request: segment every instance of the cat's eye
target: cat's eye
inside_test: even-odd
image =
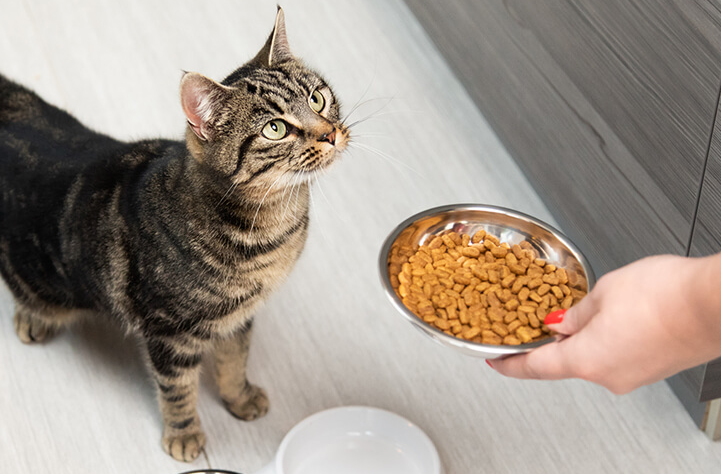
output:
[[[320,113],[324,109],[325,105],[325,99],[321,92],[316,89],[311,95],[309,99],[310,106],[316,113]]]
[[[288,128],[285,122],[279,119],[275,119],[267,123],[262,130],[262,133],[265,138],[272,140],[278,140],[282,139],[286,137],[288,132]]]

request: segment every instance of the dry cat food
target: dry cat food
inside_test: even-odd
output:
[[[449,231],[429,239],[417,251],[409,246],[393,245],[389,259],[389,273],[392,286],[405,305],[422,320],[452,336],[478,343],[516,345],[539,340],[549,335],[550,329],[542,323],[548,313],[561,309],[568,309],[586,294],[586,281],[575,272],[558,267],[543,260],[529,242],[525,241],[512,246],[481,230],[472,236]]]

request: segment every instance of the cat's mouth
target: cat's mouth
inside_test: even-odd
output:
[[[350,141],[350,128],[342,126],[337,129],[337,136],[335,144],[335,149],[337,153],[343,152],[347,147]]]
[[[333,139],[322,142],[311,149],[304,158],[301,166],[298,172],[312,174],[316,172],[324,170],[331,166],[338,158],[341,153],[347,148],[350,141],[350,135],[348,127],[336,128]]]

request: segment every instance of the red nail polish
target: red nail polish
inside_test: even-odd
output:
[[[564,314],[566,313],[566,309],[561,309],[548,314],[544,320],[544,324],[548,325],[551,324],[557,324],[562,322],[564,318]]]
[[[493,368],[492,363],[487,359],[485,360],[486,362],[489,366],[489,367]]]

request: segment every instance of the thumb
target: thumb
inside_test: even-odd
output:
[[[594,304],[590,294],[568,310],[560,310],[550,313],[545,317],[544,322],[550,329],[564,335],[571,335],[576,333],[582,329],[591,319],[596,312],[595,304]]]

